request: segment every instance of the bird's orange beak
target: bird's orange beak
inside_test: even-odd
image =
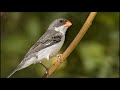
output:
[[[65,24],[66,27],[69,27],[73,24],[69,21],[67,21]]]

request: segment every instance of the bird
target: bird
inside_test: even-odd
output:
[[[63,45],[65,40],[65,36],[67,29],[73,24],[67,19],[63,18],[59,18],[55,20],[50,24],[50,25],[46,31],[38,40],[28,51],[26,55],[25,55],[23,59],[20,63],[16,68],[7,78],[9,78],[18,71],[23,69],[33,64],[40,63],[40,65],[42,61],[47,59],[48,60],[52,57],[56,55],[59,51]],[[42,65],[45,67],[43,64]]]

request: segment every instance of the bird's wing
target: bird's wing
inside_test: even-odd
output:
[[[41,50],[45,48],[55,44],[61,41],[62,35],[62,33],[56,31],[52,32],[54,31],[49,31],[49,30],[44,34],[43,34],[39,40],[33,45],[25,56],[26,57]]]

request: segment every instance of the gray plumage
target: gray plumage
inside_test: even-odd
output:
[[[67,21],[67,19],[62,18],[58,18],[60,19],[57,19],[51,24],[50,25],[48,28],[48,30],[52,30],[56,27],[58,27],[64,25]]]
[[[56,44],[60,42],[62,38],[63,36],[64,38],[63,34],[58,31],[55,31],[54,29],[65,24],[67,21],[67,19],[59,18],[61,19],[56,19],[49,27],[47,31],[43,34],[37,42],[32,46],[24,57],[24,59],[22,61],[17,67],[8,77],[8,78],[15,73],[15,72],[24,68],[28,66],[24,66],[28,60],[29,60],[34,57],[37,59],[38,58],[37,53],[42,50],[46,48]],[[32,62],[34,63],[38,62],[36,61],[37,62]]]
[[[45,48],[55,44],[61,41],[62,35],[62,34],[57,31],[51,32],[52,31],[47,31],[46,33],[42,35],[40,39],[33,45],[25,56],[25,58],[32,54],[41,50]],[[48,35],[48,33],[49,33],[49,34]]]

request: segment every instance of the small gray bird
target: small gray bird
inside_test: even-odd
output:
[[[16,72],[31,65],[32,64],[41,63],[41,61],[46,59],[49,60],[49,58],[54,56],[61,48],[65,40],[65,34],[68,28],[69,27],[73,24],[68,20],[63,18],[58,18],[60,19],[57,19],[54,21],[52,23],[48,28],[48,29],[39,39],[30,49],[26,55],[25,54],[24,58],[14,71],[6,78],[8,78],[14,74]]]

